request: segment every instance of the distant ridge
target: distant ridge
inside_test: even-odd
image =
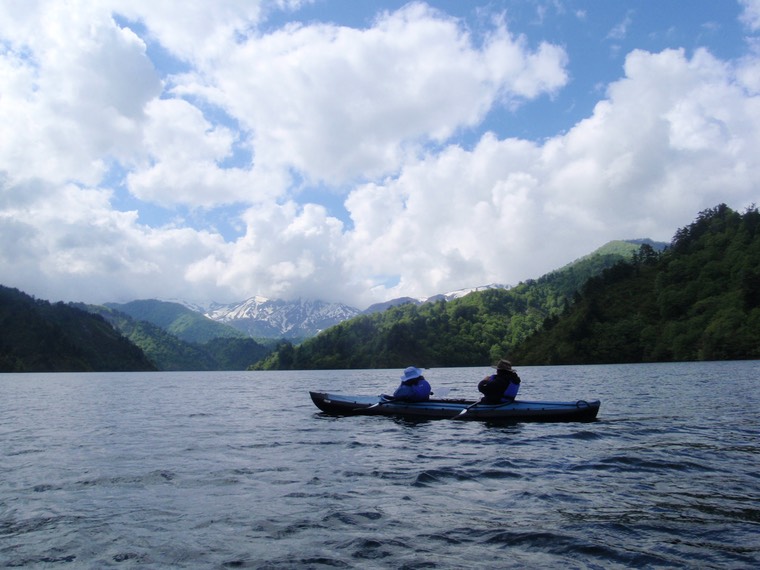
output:
[[[463,297],[471,293],[476,292],[494,289],[506,290],[512,287],[508,285],[498,284],[491,284],[470,288],[465,288],[446,293],[434,295],[430,297],[417,298],[407,297],[402,297],[379,303],[373,304],[364,311],[363,314],[371,314],[384,311],[393,307],[406,304],[420,305],[428,302],[449,301]]]
[[[268,354],[271,349],[240,332],[226,325],[214,322],[195,312],[185,313],[190,310],[176,303],[151,300],[127,304],[135,314],[139,313],[142,318],[138,319],[111,306],[99,305],[82,305],[83,309],[101,316],[141,349],[159,370],[243,370]],[[180,338],[168,329],[180,332],[184,338]]]
[[[255,295],[242,301],[227,304],[215,303],[203,304],[174,300],[169,301],[145,300],[122,304],[111,303],[107,305],[140,320],[146,320],[189,342],[206,342],[213,338],[224,337],[250,337],[263,342],[274,339],[284,339],[296,342],[315,336],[324,330],[360,315],[370,315],[403,305],[417,306],[440,301],[450,302],[476,292],[492,290],[509,290],[513,286],[493,283],[485,285],[460,289],[427,297],[405,296],[374,304],[363,311],[345,304],[302,298],[294,300],[271,299],[260,295]],[[611,241],[589,254],[565,266],[569,267],[584,260],[602,256],[611,256],[630,259],[644,243],[659,251],[668,245],[648,239],[636,239]]]
[[[360,310],[341,303],[331,303],[318,300],[300,299],[293,301],[275,300],[260,296],[255,296],[241,302],[223,305],[215,303],[205,312],[205,316],[211,320],[231,326],[254,338],[283,338],[295,340],[314,336],[323,330],[360,314]]]
[[[18,290],[0,286],[0,349],[0,372],[54,372],[77,371],[148,371],[156,369],[140,348],[122,336],[104,318],[89,313],[70,304],[56,303],[36,299]]]
[[[634,255],[639,251],[642,245],[648,245],[653,248],[656,252],[661,252],[668,248],[670,244],[663,242],[657,242],[647,238],[636,238],[638,239],[613,240],[606,243],[590,253],[583,256],[569,263],[550,273],[558,271],[562,271],[580,262],[589,260],[595,258],[607,256],[617,256],[626,259],[632,259]]]
[[[245,335],[236,329],[227,325],[208,318],[198,311],[178,302],[170,302],[151,299],[137,300],[122,304],[116,303],[105,303],[106,307],[122,312],[137,320],[146,321],[160,327],[183,341],[197,343],[205,343],[217,338],[245,338]]]

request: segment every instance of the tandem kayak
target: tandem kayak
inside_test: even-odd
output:
[[[351,415],[382,415],[403,417],[413,419],[447,419],[514,422],[523,421],[538,421],[545,422],[592,421],[596,419],[600,406],[600,400],[579,400],[566,402],[517,400],[500,404],[484,404],[474,400],[454,399],[433,399],[423,402],[408,402],[396,400],[388,396],[342,395],[311,391],[310,396],[316,406],[323,412],[330,415],[346,416]]]

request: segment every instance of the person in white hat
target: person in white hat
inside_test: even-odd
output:
[[[406,368],[400,378],[401,383],[392,396],[396,399],[414,402],[417,401],[427,401],[431,393],[431,387],[427,380],[424,378],[422,370],[413,366]]]

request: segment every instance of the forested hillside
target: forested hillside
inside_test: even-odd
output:
[[[52,304],[46,301],[35,299],[15,289],[0,286],[0,372],[53,372],[76,371],[137,371],[156,369],[139,348],[126,339],[101,317],[62,303]]]
[[[742,215],[723,205],[701,212],[694,223],[677,231],[669,248],[661,253],[646,241],[629,260],[618,254],[594,254],[537,280],[524,283],[508,291],[483,291],[452,302],[399,307],[347,321],[298,346],[284,344],[257,367],[286,369],[388,367],[481,365],[506,356],[521,364],[564,364],[707,360],[760,358],[760,215],[754,205]]]
[[[128,315],[138,321],[146,321],[159,327],[186,342],[203,344],[217,338],[250,338],[246,334],[228,325],[214,321],[178,303],[150,299],[148,300],[138,300],[123,304],[115,303],[107,303],[106,306]]]
[[[209,327],[206,319],[200,315],[203,321],[184,314],[184,310],[179,310],[164,305],[175,305],[181,309],[181,305],[163,303],[165,325],[170,328],[179,323],[187,338],[206,338],[209,333],[227,333],[227,336],[216,336],[205,342],[188,342],[169,332],[165,328],[144,320],[138,320],[110,306],[80,305],[89,311],[101,315],[126,337],[141,349],[159,370],[244,370],[268,354],[270,349],[232,329],[232,336],[225,329],[232,328],[210,321],[219,327]]]
[[[157,326],[103,307],[96,309],[132,342],[121,336],[105,319],[68,305],[36,300],[18,291],[0,286],[0,371],[127,370],[164,369],[181,370],[242,369],[254,362],[257,369],[322,369],[403,367],[412,364],[425,367],[482,365],[506,356],[523,365],[703,360],[760,358],[760,215],[754,206],[741,215],[723,205],[701,212],[694,223],[677,231],[668,250],[662,251],[646,239],[641,245],[617,241],[563,268],[510,289],[488,289],[455,300],[396,306],[382,313],[364,314],[335,326],[297,346],[284,340],[266,359],[267,348],[248,338],[217,338],[204,343],[186,343]],[[166,319],[176,320],[169,310]]]
[[[743,359],[760,358],[760,215],[754,206],[741,215],[721,205],[700,213],[695,222],[677,232],[669,250],[660,255],[639,256],[631,263],[621,263],[586,283],[571,309],[560,318],[549,319],[544,329],[519,344],[512,352],[512,357],[522,364],[565,364]]]
[[[528,281],[508,290],[492,289],[472,293],[460,299],[415,305],[408,304],[394,307],[383,312],[363,315],[339,324],[297,346],[285,342],[268,358],[256,365],[257,369],[333,369],[403,367],[413,363],[418,366],[434,367],[480,365],[496,360],[509,352],[542,324],[547,317],[559,315],[565,310],[573,296],[586,280],[623,259],[630,257],[638,247],[624,242],[614,242],[562,269],[535,280]]]

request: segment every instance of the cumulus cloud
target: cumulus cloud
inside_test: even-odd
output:
[[[144,104],[161,93],[160,82],[145,52],[145,45],[132,31],[115,26],[109,14],[86,3],[68,4],[32,2],[13,14],[11,8],[20,8],[20,3],[4,3],[2,34],[10,46],[0,58],[4,81],[0,112],[3,135],[0,139],[0,169],[14,177],[36,177],[58,182],[77,180],[87,184],[96,184],[108,169],[110,161],[127,159],[140,143]]]
[[[393,13],[383,13],[372,27],[363,30],[332,25],[289,26],[264,36],[248,38],[209,68],[175,78],[174,94],[202,96],[237,118],[252,133],[254,160],[257,169],[294,168],[310,180],[337,184],[394,173],[408,156],[415,154],[420,143],[447,140],[456,130],[477,125],[493,106],[514,98],[528,98],[560,88],[567,80],[564,50],[546,43],[532,53],[520,38],[513,38],[502,23],[478,46],[458,22],[418,2]]]
[[[115,0],[109,3],[109,9],[126,18],[146,26],[151,36],[179,59],[197,65],[209,59],[217,58],[224,55],[236,38],[254,32],[267,5],[274,3],[263,0],[217,0],[213,2],[202,0],[185,0],[180,8],[171,2],[157,2],[153,0]]]
[[[363,305],[401,295],[425,296],[456,288],[539,277],[612,239],[638,236],[666,240],[700,210],[723,201],[736,208],[758,201],[760,116],[759,55],[751,46],[738,61],[722,61],[706,50],[632,51],[592,113],[565,131],[538,141],[503,136],[483,127],[495,112],[506,123],[533,99],[556,97],[571,84],[565,48],[512,33],[507,17],[496,17],[485,32],[419,2],[379,15],[363,29],[322,23],[293,23],[269,29],[261,27],[272,10],[297,10],[301,2],[189,1],[181,11],[148,1],[0,2],[0,281],[49,299],[104,301],[152,297],[231,301],[258,294],[276,297],[314,297]],[[194,221],[220,205],[236,209],[239,232],[226,238],[208,223],[190,227],[175,217],[148,224],[151,207],[187,212]],[[743,22],[756,31],[757,2],[743,1]],[[176,74],[162,70],[154,58],[157,48],[174,60]]]
[[[143,144],[146,157],[128,176],[128,186],[132,194],[144,201],[168,206],[179,204],[195,207],[207,207],[254,198],[251,192],[251,177],[248,169],[236,168],[224,168],[219,165],[232,154],[236,136],[229,129],[219,125],[212,125],[198,108],[182,100],[174,99],[156,99],[146,105]]]
[[[356,227],[351,233],[352,258],[359,262],[368,276],[402,274],[402,281],[392,290],[396,293],[416,294],[457,289],[470,283],[511,282],[537,276],[582,255],[608,240],[644,236],[668,241],[675,228],[690,222],[697,211],[726,200],[745,204],[756,201],[760,159],[753,150],[760,142],[760,117],[757,97],[750,96],[734,78],[732,68],[701,49],[689,60],[682,50],[669,50],[658,54],[636,51],[627,56],[625,77],[610,86],[607,98],[598,104],[593,114],[564,135],[553,138],[540,145],[512,139],[500,140],[487,134],[471,152],[452,146],[443,152],[407,164],[400,176],[382,185],[370,184],[357,188],[346,201]]]
[[[748,29],[753,32],[760,30],[760,0],[739,0],[739,2],[742,7],[742,12],[740,18],[741,20]]]
[[[6,285],[19,286],[42,298],[99,301],[153,297],[157,296],[156,285],[167,284],[180,295],[196,299],[198,290],[170,275],[183,276],[187,266],[203,251],[213,251],[224,245],[219,236],[186,228],[170,228],[152,229],[138,224],[136,212],[115,212],[110,205],[110,191],[67,184],[59,187],[37,180],[10,185],[0,185],[1,195],[20,194],[26,198],[4,202],[0,216],[0,236],[3,246],[0,250],[0,264]]]

